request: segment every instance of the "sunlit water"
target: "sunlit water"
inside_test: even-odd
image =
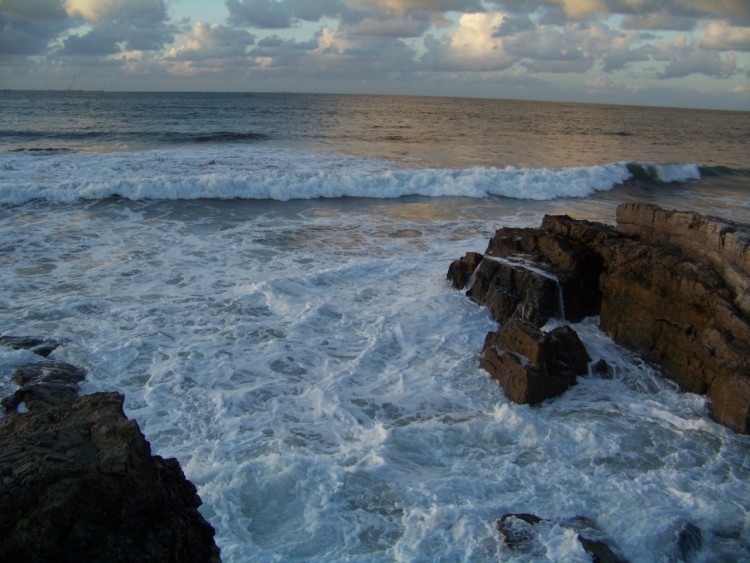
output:
[[[500,226],[537,226],[546,212],[612,222],[618,202],[642,200],[745,220],[750,202],[745,174],[732,171],[689,183],[614,185],[605,164],[639,160],[625,151],[611,160],[570,162],[598,179],[581,193],[568,193],[570,168],[558,171],[533,163],[538,199],[489,196],[479,188],[509,181],[502,162],[497,169],[438,166],[413,159],[420,152],[460,154],[461,141],[448,145],[422,137],[406,145],[409,160],[396,164],[360,149],[370,141],[359,127],[348,151],[330,148],[345,137],[279,141],[155,147],[93,153],[78,146],[70,153],[25,151],[0,153],[0,271],[0,333],[43,335],[67,340],[52,356],[87,368],[83,391],[119,390],[125,394],[127,415],[136,419],[158,455],[177,458],[204,501],[202,512],[215,528],[224,561],[531,561],[589,561],[578,542],[566,529],[552,525],[541,532],[541,550],[529,555],[514,554],[501,542],[494,522],[507,512],[530,512],[557,522],[580,515],[591,519],[631,561],[676,561],[675,531],[687,521],[702,529],[703,543],[697,561],[737,561],[750,558],[750,440],[712,422],[704,397],[683,393],[603,335],[592,318],[576,326],[594,360],[605,358],[615,370],[611,378],[585,377],[563,396],[534,407],[513,405],[477,363],[484,335],[498,327],[489,314],[444,281],[449,262],[470,250],[483,251],[492,232]],[[31,353],[0,348],[2,373],[36,358]],[[327,189],[356,190],[360,185],[382,198],[318,197]],[[665,158],[652,162],[744,167],[731,161]],[[414,184],[443,197],[405,195]],[[311,199],[290,199],[306,180]],[[242,190],[271,190],[234,200]],[[207,173],[197,171],[201,160],[218,169]],[[396,141],[385,139],[384,151],[399,151]],[[454,197],[469,184],[473,197]],[[114,184],[122,198],[106,198]],[[3,391],[13,390],[5,375]]]

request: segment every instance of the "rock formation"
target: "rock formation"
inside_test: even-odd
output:
[[[177,461],[153,455],[136,422],[125,417],[123,410],[123,396],[117,393],[98,393],[77,398],[77,383],[86,375],[80,368],[58,362],[45,361],[15,370],[13,378],[22,388],[2,401],[9,413],[0,422],[0,562],[90,561],[111,562],[219,562],[219,551],[213,540],[214,530],[197,511],[201,503],[194,485],[186,479]],[[33,349],[40,345],[6,338],[4,344]],[[21,400],[29,411],[22,414],[15,412]]]
[[[573,530],[582,548],[591,558],[592,562],[603,563],[625,563],[625,559],[607,536],[597,528],[590,519],[580,516],[557,523],[544,519],[532,514],[521,513],[513,514],[508,513],[502,516],[497,523],[498,530],[507,548],[516,553],[542,559],[546,559],[543,545],[538,541],[535,528],[557,526],[568,529]]]
[[[526,320],[515,318],[506,323],[496,332],[492,332],[487,335],[479,365],[489,372],[492,377],[498,380],[510,399],[518,404],[536,404],[562,393],[576,382],[576,377],[587,373],[589,357],[577,334],[568,326],[558,328],[546,333]]]
[[[455,287],[465,278],[469,278],[469,296],[487,306],[500,323],[520,317],[541,327],[556,309],[563,318],[576,322],[587,316],[600,315],[601,328],[619,343],[625,345],[662,369],[663,373],[687,391],[708,394],[714,419],[742,433],[750,432],[750,227],[689,213],[666,211],[647,204],[622,204],[617,211],[618,228],[562,216],[547,216],[539,229],[499,229],[493,237],[482,260],[463,258],[452,265],[449,273],[462,272],[463,278],[451,277]],[[562,306],[538,277],[558,280]],[[514,274],[498,273],[497,260],[516,269]],[[521,270],[538,275],[521,274]]]

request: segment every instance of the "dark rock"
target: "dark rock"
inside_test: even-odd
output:
[[[692,523],[687,521],[680,521],[674,531],[674,553],[670,560],[685,563],[696,561],[703,545],[703,535],[700,529]]]
[[[464,257],[451,263],[447,274],[447,278],[455,289],[462,289],[466,286],[480,262],[483,260],[483,255],[475,252],[468,252]]]
[[[589,358],[576,333],[569,327],[561,327],[546,333],[529,322],[519,319],[512,319],[496,332],[487,334],[480,362],[480,366],[489,372],[491,376],[499,381],[507,396],[513,401],[520,404],[535,404],[561,394],[576,382],[576,377],[587,373]]]
[[[536,527],[540,524],[554,525],[555,523],[532,514],[519,513],[521,514],[505,514],[497,521],[497,526],[506,546],[511,550],[521,554],[544,557],[544,548],[538,540]],[[576,531],[578,541],[594,563],[626,563],[624,559],[608,537],[596,527],[590,519],[580,516],[556,524]]]
[[[599,315],[601,328],[612,338],[661,368],[663,374],[687,391],[708,394],[713,418],[741,433],[750,433],[750,227],[692,213],[667,211],[645,204],[622,204],[617,211],[618,228],[562,216],[546,216],[540,229],[499,229],[490,241],[484,259],[474,273],[475,281],[469,295],[487,306],[501,322],[518,316],[541,326],[552,313],[545,296],[550,292],[535,276],[519,274],[518,269],[508,267],[503,271],[486,256],[500,258],[509,263],[531,265],[531,269],[556,278],[562,295],[564,317],[576,323],[586,316]],[[512,358],[502,360],[511,365]]]
[[[602,242],[616,236],[614,229],[600,224],[573,220],[566,216],[553,217],[545,216],[541,229],[499,229],[491,240],[486,251],[488,255],[508,258],[521,256],[533,262],[537,268],[545,271],[557,279],[564,306],[563,315],[565,319],[574,322],[580,322],[584,317],[598,315],[600,298],[599,279],[604,267],[602,255],[590,246],[590,241]]]
[[[41,356],[46,357],[63,343],[53,339],[25,336],[0,335],[0,345],[7,346],[16,349],[27,349]]]
[[[592,374],[602,377],[606,378],[612,375],[612,370],[608,363],[604,359],[600,359],[591,366],[591,370]]]
[[[10,378],[20,386],[24,386],[33,383],[45,383],[76,384],[85,379],[86,373],[82,368],[63,362],[46,362],[42,363],[30,364],[15,370]]]
[[[78,391],[77,386],[73,387],[63,384],[30,384],[18,390],[11,396],[3,398],[0,402],[7,413],[16,412],[19,406],[22,402],[26,405],[28,411],[36,411],[71,402],[78,397]]]
[[[521,553],[530,554],[536,551],[540,551],[538,546],[534,543],[536,535],[533,526],[542,522],[542,519],[532,514],[519,513],[521,514],[504,514],[496,524],[506,546],[513,551]]]
[[[153,456],[136,422],[125,417],[122,409],[123,397],[116,393],[100,393],[75,399],[70,403],[23,414],[10,414],[0,421],[0,562],[76,562],[83,561],[114,562],[171,561],[202,562],[219,561],[219,553],[213,541],[214,531],[197,510],[201,502],[193,485],[186,480],[176,460]]]
[[[46,408],[52,406],[70,402],[78,396],[78,382],[84,380],[86,375],[85,370],[67,363],[49,361],[41,363],[31,364],[16,369],[10,378],[22,387],[12,395],[4,398],[0,402],[6,413],[16,412],[21,402],[25,403],[29,411]]]
[[[490,258],[485,258],[476,269],[474,276],[474,283],[466,294],[479,303],[487,306],[494,318],[502,323],[512,318],[520,318],[528,321],[537,326],[542,326],[551,318],[559,316],[561,312],[560,292],[557,280],[552,276],[525,264]]]

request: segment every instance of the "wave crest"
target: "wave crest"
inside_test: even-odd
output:
[[[474,167],[466,169],[402,168],[396,162],[284,149],[247,148],[240,146],[224,146],[220,149],[182,149],[96,154],[53,154],[40,158],[25,154],[0,154],[0,203],[20,204],[33,200],[43,200],[53,203],[67,203],[79,200],[94,200],[117,196],[133,200],[226,199],[288,200],[301,199],[359,197],[388,199],[409,196],[483,198],[493,196],[532,200],[587,197],[598,191],[607,191],[632,178],[659,183],[697,179],[701,176],[698,166],[693,164],[664,165],[636,163],[623,163],[556,169]]]

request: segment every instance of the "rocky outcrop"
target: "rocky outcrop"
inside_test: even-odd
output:
[[[10,378],[21,387],[13,395],[0,399],[0,403],[3,407],[6,413],[16,412],[22,401],[30,411],[42,408],[71,402],[78,397],[78,383],[85,379],[86,372],[78,367],[62,362],[47,361],[40,363],[26,365],[15,370]]]
[[[627,561],[621,551],[607,535],[599,529],[593,520],[584,516],[577,516],[556,521],[546,519],[530,513],[506,513],[496,523],[498,532],[506,548],[514,554],[524,556],[524,559],[547,559],[544,537],[553,528],[573,531],[576,538],[593,563],[623,563]],[[661,560],[672,562],[690,563],[700,560],[703,543],[703,535],[699,527],[685,519],[675,522],[674,527],[666,531],[663,543],[667,548]]]
[[[481,357],[480,364],[493,378],[499,381],[507,396],[513,401],[520,404],[536,404],[561,394],[574,384],[578,375],[586,374],[588,370],[589,357],[577,334],[568,326],[557,328],[549,332],[544,332],[529,322],[521,319],[512,319],[498,330],[487,335]]]
[[[80,368],[58,362],[44,361],[15,370],[13,378],[21,387],[15,394],[2,400],[9,414],[0,420],[0,562],[90,561],[107,562],[219,562],[221,557],[213,539],[214,531],[197,510],[201,503],[194,485],[186,479],[177,460],[154,456],[136,421],[127,419],[123,411],[123,396],[117,393],[98,393],[78,398],[77,383],[86,375]],[[22,400],[28,412],[15,412]]]
[[[537,528],[557,526],[574,531],[582,548],[590,557],[593,562],[600,563],[625,563],[625,559],[611,541],[590,519],[580,516],[557,523],[544,519],[532,514],[523,513],[513,514],[508,513],[502,516],[497,523],[498,530],[507,548],[517,554],[546,560],[545,549],[538,537]]]
[[[735,304],[746,316],[750,317],[750,232],[747,227],[721,218],[705,217],[696,213],[664,210],[653,205],[633,204],[624,204],[617,209],[617,223],[619,231],[656,244],[674,246],[695,261],[712,266],[719,274],[733,294]]]
[[[495,272],[495,264],[485,265],[488,260],[523,263],[526,268],[557,279],[562,297],[561,316],[575,323],[586,316],[599,315],[602,329],[613,338],[661,368],[665,376],[677,382],[685,390],[709,395],[712,415],[718,421],[742,433],[750,433],[750,317],[747,306],[750,283],[750,227],[689,213],[667,211],[645,204],[624,204],[617,209],[618,228],[562,216],[546,216],[540,229],[499,229],[490,242],[484,258],[470,275],[469,297],[487,305],[501,323],[518,316],[541,326],[546,320],[546,313],[556,308],[538,281],[524,286],[526,280],[518,277],[510,284],[495,274],[487,282],[485,272]],[[512,313],[496,305],[496,296],[510,293],[518,298]]]

